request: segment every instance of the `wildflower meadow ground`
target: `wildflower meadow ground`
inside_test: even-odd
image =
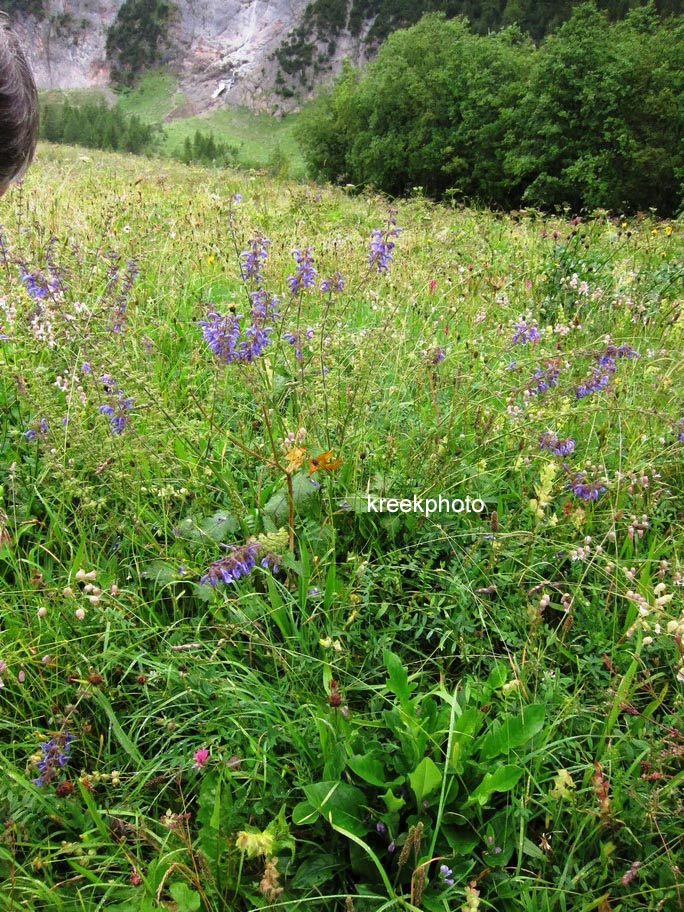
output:
[[[0,909],[245,912],[252,909],[463,912],[668,912],[684,906],[684,645],[684,499],[684,225],[647,216],[495,213],[432,203],[419,195],[404,201],[265,177],[44,145],[23,185],[3,198],[0,222],[0,878]]]

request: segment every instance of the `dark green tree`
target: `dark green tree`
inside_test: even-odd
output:
[[[112,66],[111,73],[113,81],[126,86],[132,86],[143,71],[165,62],[170,44],[170,28],[177,15],[177,7],[169,0],[125,0],[108,32],[106,44],[106,55]]]
[[[539,206],[569,205],[572,209],[604,207],[615,210],[656,207],[664,214],[673,212],[681,198],[682,134],[681,90],[684,47],[682,26],[659,22],[654,5],[634,10],[624,21],[611,25],[606,14],[598,10],[593,2],[577,7],[570,20],[542,44],[529,88],[519,108],[506,162],[512,183],[521,187],[523,202]]]
[[[302,119],[299,136],[314,173],[332,180],[342,176],[354,184],[369,184],[396,195],[417,186],[434,195],[456,187],[462,195],[503,203],[510,197],[504,184],[503,143],[509,131],[509,118],[523,92],[534,48],[516,29],[485,37],[473,35],[464,19],[447,20],[440,14],[425,16],[416,27],[392,34],[362,78],[348,67],[332,91],[321,98]]]

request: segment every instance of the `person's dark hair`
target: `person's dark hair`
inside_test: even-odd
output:
[[[35,81],[22,49],[4,14],[0,14],[0,194],[10,182],[23,174],[33,158],[38,135],[38,101]]]

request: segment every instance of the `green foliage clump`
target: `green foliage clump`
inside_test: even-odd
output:
[[[40,129],[40,138],[50,142],[71,144],[111,151],[121,151],[137,154],[152,152],[156,149],[159,136],[159,128],[145,123],[136,115],[128,116],[123,114],[117,106],[109,107],[104,101],[90,102],[78,105],[66,101],[59,103],[45,103],[41,106]]]
[[[473,33],[464,19],[445,20],[441,15],[426,16],[414,28],[393,33],[363,75],[346,67],[332,90],[326,92],[305,112],[300,125],[300,139],[313,176],[376,187],[395,195],[419,186],[430,195],[479,200],[502,207],[526,205],[623,210],[654,208],[667,215],[679,208],[684,174],[682,80],[684,53],[684,24],[678,20],[660,21],[653,5],[631,12],[625,20],[613,24],[592,2],[579,6],[568,21],[538,47],[513,27],[481,37]]]
[[[126,86],[132,86],[143,72],[164,62],[169,48],[169,29],[177,14],[177,6],[168,0],[125,0],[107,34],[106,49],[107,60],[111,63],[111,78],[113,82]]]
[[[39,19],[44,18],[46,11],[46,0],[5,0],[2,5],[2,10],[9,15],[17,14],[18,15],[29,15]]]
[[[568,204],[574,209],[603,207],[614,210],[655,208],[662,214],[670,214],[681,205],[684,156],[681,139],[684,128],[684,111],[680,103],[684,86],[684,20],[659,23],[653,7],[635,10],[623,21],[610,26],[606,15],[589,3],[578,8],[571,19],[541,45],[527,89],[515,117],[514,141],[506,155],[506,169],[521,191],[522,203],[546,206]]]
[[[312,23],[320,33],[324,32],[332,36],[339,34],[346,27],[347,15],[347,0],[317,0],[306,9],[306,19]]]
[[[213,132],[203,133],[196,129],[194,136],[185,138],[183,148],[178,157],[186,164],[195,164],[225,167],[234,167],[238,164],[239,150],[236,146],[215,139]]]
[[[300,74],[300,78],[307,67],[312,65],[315,47],[308,39],[306,29],[301,28],[292,32],[287,40],[275,52],[281,70],[288,75]]]
[[[512,126],[512,112],[521,99],[533,52],[532,44],[513,28],[485,38],[473,34],[463,19],[445,20],[442,15],[430,15],[413,29],[393,33],[363,76],[346,66],[335,88],[304,113],[299,130],[301,142],[314,175],[334,180],[340,177],[355,184],[369,184],[396,195],[420,185],[427,194],[440,195],[450,188],[459,188],[460,194],[502,202],[510,196],[501,158],[495,159],[493,151],[501,148]]]

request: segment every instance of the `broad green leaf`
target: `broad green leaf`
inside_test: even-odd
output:
[[[484,806],[493,793],[510,791],[517,783],[523,773],[523,769],[514,765],[507,765],[499,768],[493,773],[487,773],[484,778],[473,792],[469,795],[468,803],[478,803],[482,806]]]
[[[237,519],[227,510],[219,510],[208,516],[186,517],[180,524],[180,538],[186,542],[198,545],[210,545],[222,542],[228,543],[233,536],[240,531],[240,525]]]
[[[236,517],[224,509],[222,509],[209,516],[198,521],[197,525],[201,534],[210,539],[217,542],[224,541],[227,536],[239,532],[240,528],[240,524]]]
[[[497,662],[492,669],[487,679],[487,686],[493,690],[496,690],[502,687],[508,679],[509,675],[509,668],[502,662]]]
[[[209,770],[203,777],[199,793],[197,817],[199,846],[212,863],[216,863],[219,858],[226,848],[225,837],[221,835],[221,821],[232,804],[229,786],[223,789],[219,773],[215,770]]]
[[[383,657],[384,663],[388,673],[388,687],[398,698],[402,707],[405,709],[410,705],[410,689],[408,681],[408,674],[399,657],[390,651],[385,651]]]
[[[169,891],[177,905],[177,912],[197,912],[200,908],[201,901],[200,894],[193,890],[185,882],[177,882],[170,886]]]
[[[389,814],[397,813],[405,806],[405,802],[404,798],[394,796],[392,790],[388,789],[382,797]]]
[[[138,895],[115,905],[107,904],[107,908],[112,912],[158,912],[159,906],[155,903],[154,899],[143,895]]]
[[[292,812],[292,823],[297,826],[314,824],[320,815],[318,811],[307,799],[296,804]]]
[[[326,759],[323,771],[324,778],[331,781],[340,778],[347,762],[346,749],[344,743],[333,742],[328,745],[325,754]]]
[[[147,580],[150,580],[159,586],[164,586],[174,582],[182,582],[182,577],[179,573],[178,566],[162,560],[155,560],[147,564],[141,575]]]
[[[542,730],[544,724],[545,706],[541,704],[535,704],[524,707],[519,715],[505,717],[501,725],[496,729],[486,734],[480,744],[480,756],[482,760],[489,759],[523,745]]]
[[[424,757],[415,770],[408,777],[419,807],[425,798],[441,786],[442,779],[442,775],[439,769],[432,759],[428,757]]]
[[[304,861],[297,869],[290,883],[291,887],[296,890],[305,889],[320,886],[332,878],[340,864],[340,858],[327,853],[322,853]]]
[[[547,857],[543,851],[534,843],[528,838],[524,837],[522,845],[522,850],[524,854],[536,860],[546,860]]]
[[[271,496],[263,508],[263,513],[273,522],[275,527],[279,528],[287,522],[289,509],[287,489],[284,485],[281,489]],[[309,497],[316,493],[318,489],[311,478],[305,474],[297,473],[292,479],[294,506],[299,507],[303,505]]]
[[[476,737],[484,721],[484,715],[480,709],[475,707],[469,707],[458,717],[454,721],[451,749],[451,755],[449,759],[450,766],[461,772],[463,762],[470,754]]]
[[[348,759],[347,764],[354,773],[366,782],[372,785],[380,787],[386,786],[388,783],[386,778],[384,764],[370,755],[358,755]]]
[[[330,781],[312,784],[303,788],[310,805],[326,820],[334,826],[348,831],[359,837],[366,835],[371,827],[364,821],[366,800],[362,791],[346,783],[338,781]],[[313,822],[306,820],[302,820],[298,822]]]
[[[480,837],[473,833],[471,829],[458,829],[447,826],[444,826],[442,831],[450,848],[457,854],[464,855],[470,854],[480,842]]]

